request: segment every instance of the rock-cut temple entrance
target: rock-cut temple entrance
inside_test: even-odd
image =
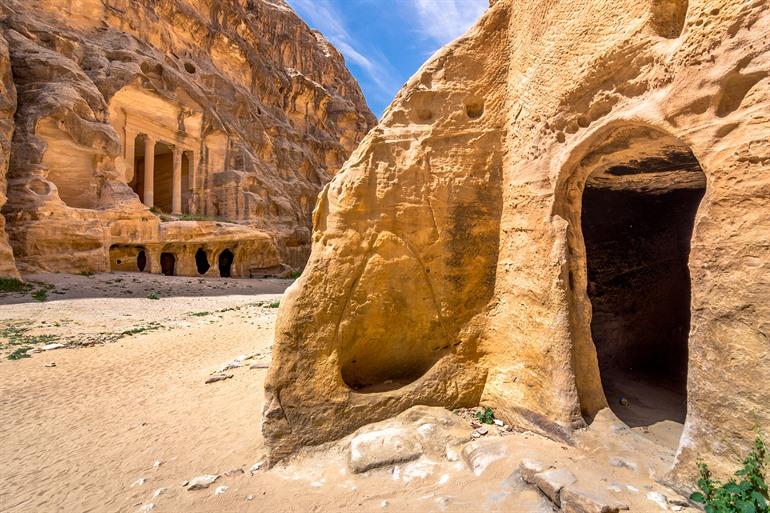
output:
[[[585,249],[587,280],[587,294],[591,304],[590,332],[597,354],[601,379],[606,399],[614,413],[630,427],[658,425],[660,441],[676,447],[686,412],[686,387],[690,322],[691,283],[688,262],[696,213],[706,188],[706,177],[691,150],[666,134],[651,132],[642,137],[632,132],[621,134],[624,143],[609,145],[621,149],[596,155],[588,171],[582,196],[581,227]]]

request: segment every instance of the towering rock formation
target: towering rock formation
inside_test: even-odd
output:
[[[672,478],[686,481],[700,457],[724,471],[743,453],[757,431],[770,432],[769,284],[770,182],[770,14],[767,3],[749,0],[539,1],[497,0],[472,30],[437,54],[410,80],[340,172],[323,191],[314,214],[313,251],[303,277],[288,290],[280,311],[262,428],[276,460],[304,445],[321,443],[420,403],[453,407],[484,403],[515,425],[565,440],[609,403],[623,417],[618,395],[634,385],[631,403],[646,407],[653,417],[685,422]]]
[[[309,29],[282,0],[84,0],[2,0],[2,31],[8,42],[18,105],[8,178],[8,203],[2,208],[19,269],[76,272],[116,268],[198,275],[194,255],[202,248],[213,275],[219,272],[215,263],[226,250],[233,254],[232,273],[244,277],[302,268],[309,252],[310,217],[318,191],[332,177],[375,121],[340,54],[319,34]],[[10,267],[0,242],[1,272]],[[12,99],[13,84],[7,81],[3,99]],[[2,117],[11,110],[12,101],[3,101]],[[0,139],[11,132],[5,122]],[[9,70],[0,54],[1,71]],[[224,228],[223,221],[240,224]]]
[[[7,41],[0,35],[0,210],[6,202],[6,176],[9,162],[11,141],[14,124],[13,120],[16,107],[16,93],[12,78],[10,58]],[[5,218],[0,213],[0,276],[11,277],[18,276],[12,251],[5,230]]]

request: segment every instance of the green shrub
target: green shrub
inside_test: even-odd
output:
[[[20,280],[13,278],[0,278],[0,293],[4,293],[25,292],[31,288],[31,285],[24,282]]]
[[[484,410],[476,412],[476,416],[477,420],[483,424],[493,424],[495,417],[493,411],[490,407],[486,407]]]
[[[735,473],[735,477],[724,483],[714,480],[708,466],[703,463],[699,463],[700,478],[697,483],[700,492],[694,492],[689,498],[697,503],[703,504],[706,513],[759,513],[768,512],[768,487],[764,474],[767,456],[767,449],[762,439],[758,436],[752,450],[743,462],[743,467]]]
[[[27,358],[31,357],[26,352],[33,348],[26,346],[18,348],[6,357],[10,360],[19,360],[23,358]]]
[[[272,301],[265,305],[269,308],[278,308],[280,305],[280,301]]]
[[[47,290],[43,289],[37,289],[32,295],[33,299],[37,301],[42,302],[46,301],[48,298],[48,294]]]
[[[151,291],[147,296],[148,299],[153,300],[159,300],[160,298],[160,294],[154,291]]]

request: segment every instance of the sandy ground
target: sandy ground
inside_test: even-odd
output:
[[[586,486],[599,487],[643,513],[664,510],[655,494],[676,495],[655,482],[664,474],[673,454],[619,424],[608,412],[583,433],[573,448],[525,432],[496,437],[492,432],[481,442],[488,445],[489,465],[478,476],[462,461],[419,461],[353,476],[346,468],[346,442],[314,450],[272,470],[248,471],[265,454],[259,426],[265,370],[249,364],[268,364],[278,299],[290,281],[168,278],[143,274],[107,274],[93,276],[41,275],[26,278],[50,284],[47,302],[37,302],[29,293],[0,296],[0,329],[5,329],[0,376],[0,512],[172,512],[459,511],[551,512],[543,496],[522,482],[516,470],[522,458],[537,458],[553,466],[569,466]],[[232,379],[205,385],[205,379],[238,356],[251,356],[244,367],[230,370]],[[66,348],[40,352],[13,362],[4,357],[20,347],[38,347],[52,343],[66,344]],[[181,483],[201,474],[222,475],[209,489],[188,492]],[[154,290],[161,299],[146,298]]]

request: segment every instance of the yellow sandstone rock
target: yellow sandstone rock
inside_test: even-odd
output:
[[[609,403],[619,416],[646,409],[685,424],[671,478],[681,482],[690,480],[698,457],[722,471],[731,470],[757,432],[770,432],[770,364],[768,360],[770,191],[770,12],[763,3],[749,1],[497,1],[468,33],[434,55],[403,88],[385,114],[322,193],[315,211],[312,253],[304,274],[286,293],[279,315],[273,358],[267,382],[263,429],[274,462],[302,446],[325,442],[419,404],[450,407],[487,404],[508,423],[571,443],[573,430],[584,426]],[[630,396],[626,380],[639,386]]]

